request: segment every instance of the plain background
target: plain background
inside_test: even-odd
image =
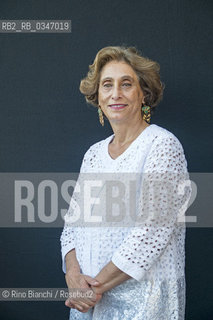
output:
[[[0,148],[1,155],[0,172],[78,172],[83,155],[90,145],[110,135],[111,130],[107,122],[103,129],[98,121],[97,111],[86,103],[79,91],[80,80],[85,76],[98,50],[109,45],[119,45],[136,46],[144,55],[160,63],[162,80],[166,85],[164,98],[152,119],[152,123],[162,126],[174,133],[180,140],[184,148],[189,172],[212,172],[212,106],[210,97],[212,73],[212,47],[210,42],[212,14],[212,1],[208,0],[112,0],[86,0],[36,1],[24,0],[20,1],[0,0],[0,19],[72,19],[72,34],[0,34]],[[60,241],[61,229],[2,229],[0,241],[1,250],[0,271],[0,287],[65,287],[64,275],[61,270]],[[186,267],[187,297],[186,320],[209,320],[213,314],[212,299],[212,229],[208,228],[187,229],[186,252]],[[0,318],[6,320],[68,319],[68,311],[63,302],[0,302]]]

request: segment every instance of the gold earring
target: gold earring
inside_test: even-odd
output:
[[[104,126],[104,122],[103,113],[100,106],[98,106],[98,108],[99,120],[102,126]]]
[[[144,105],[143,107],[142,105],[143,119],[144,120],[148,123],[150,123],[151,115],[151,107],[149,106]]]

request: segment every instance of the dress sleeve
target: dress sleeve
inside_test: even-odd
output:
[[[87,152],[84,156],[81,166],[78,180],[77,181],[70,201],[69,208],[65,216],[65,222],[63,230],[60,239],[61,245],[62,265],[62,269],[65,274],[66,272],[66,268],[65,257],[68,252],[75,248],[75,234],[74,229],[76,227],[71,227],[69,223],[66,223],[66,218],[69,218],[69,215],[75,215],[75,211],[78,210],[77,204],[78,202],[79,189],[78,191],[79,186],[78,182],[80,177],[80,174],[86,171],[86,158]]]
[[[142,280],[151,268],[163,253],[175,232],[175,229],[179,227],[178,222],[178,215],[184,213],[191,194],[191,187],[184,188],[184,192],[180,192],[180,188],[188,179],[187,164],[182,146],[176,137],[173,134],[172,136],[157,138],[153,144],[147,157],[143,171],[143,176],[139,193],[140,195],[137,205],[137,216],[141,219],[136,228],[132,227],[127,236],[113,254],[112,261],[118,268],[138,281]]]

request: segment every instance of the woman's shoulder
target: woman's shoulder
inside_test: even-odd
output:
[[[89,172],[94,170],[98,170],[101,166],[102,161],[105,156],[106,150],[106,145],[107,141],[111,139],[113,135],[112,135],[104,139],[99,141],[91,145],[84,155],[82,163],[81,170],[83,172]]]
[[[153,123],[151,133],[152,142],[155,143],[159,144],[159,143],[163,144],[167,142],[170,142],[174,144],[178,145],[182,147],[182,145],[180,141],[175,134],[170,131],[167,129]]]
[[[164,128],[157,125],[153,125],[152,132],[152,142],[149,151],[148,160],[149,158],[152,163],[156,162],[156,166],[162,165],[163,167],[163,162],[166,163],[168,162],[174,165],[178,165],[174,161],[181,163],[186,167],[187,167],[187,162],[185,156],[184,148],[183,148],[182,144],[176,136],[175,134]]]
[[[107,142],[108,142],[112,139],[113,135],[111,135],[106,138],[99,141],[91,145],[87,151],[86,152],[84,156],[85,157],[93,155],[98,156],[98,154],[102,154],[103,153],[103,149]]]

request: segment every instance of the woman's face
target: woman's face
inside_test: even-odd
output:
[[[105,65],[101,71],[99,89],[98,94],[98,98],[99,104],[103,112],[110,122],[110,123],[127,122],[136,120],[137,121],[142,119],[141,106],[143,102],[144,96],[142,91],[136,74],[132,67],[126,63],[122,61],[111,61]]]

